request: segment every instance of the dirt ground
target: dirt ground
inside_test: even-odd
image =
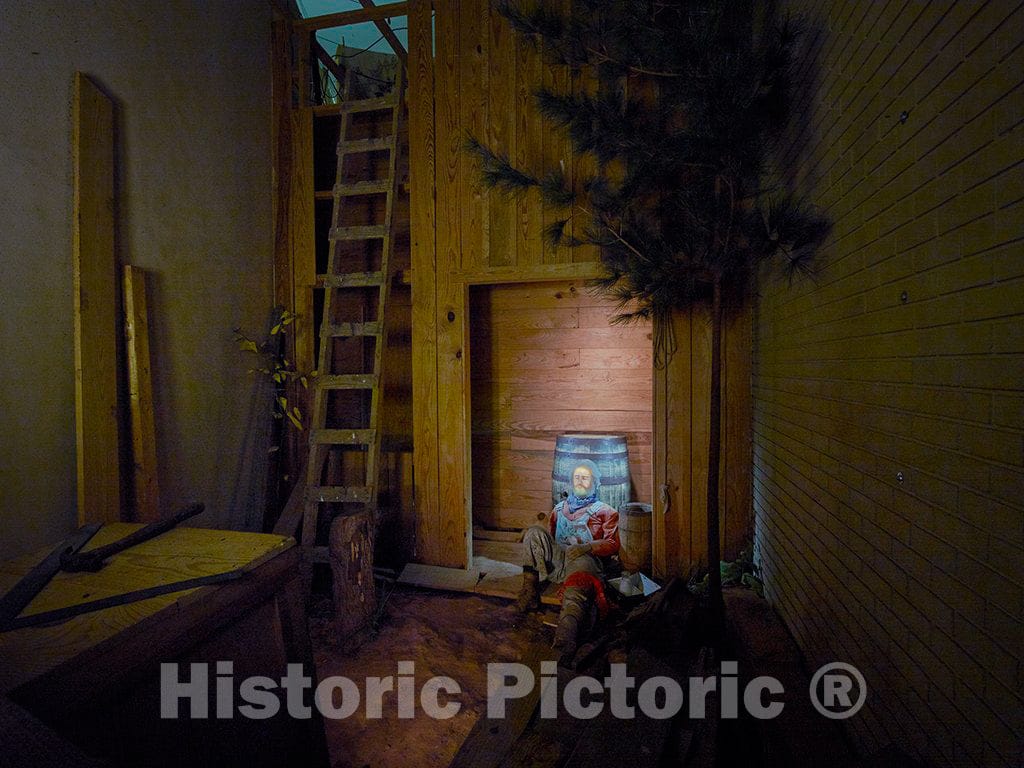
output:
[[[322,611],[312,610],[311,635],[319,680],[338,675],[349,679],[359,688],[361,699],[355,711],[345,718],[325,719],[324,725],[332,768],[410,768],[449,765],[487,706],[487,663],[522,661],[551,642],[558,607],[548,605],[544,611],[520,616],[509,599],[397,586],[387,599],[379,631],[354,648],[341,644],[330,621],[330,601],[326,600]],[[770,674],[785,685],[785,716],[759,724],[746,720],[723,721],[719,739],[718,766],[803,765],[842,766],[856,763],[837,724],[818,717],[807,700],[808,677],[793,639],[767,602],[747,590],[726,590],[725,601],[729,624],[726,658],[738,658],[747,675]],[[408,669],[399,666],[412,661],[415,708],[411,717],[400,717],[395,693],[384,693],[381,717],[367,717],[367,678],[409,678]],[[458,701],[459,711],[450,719],[436,719],[424,713],[418,696],[424,684],[435,675],[454,679],[461,691],[439,702]],[[666,624],[660,631],[670,634],[681,631]]]
[[[434,591],[398,586],[388,599],[379,632],[352,651],[339,643],[327,616],[313,617],[311,635],[319,679],[337,675],[349,678],[359,687],[363,697],[357,710],[345,719],[324,720],[332,768],[412,768],[426,765],[447,766],[486,707],[486,665],[490,662],[512,662],[521,660],[530,642],[550,642],[552,630],[543,623],[544,614],[519,615],[510,601],[499,598]],[[395,693],[384,694],[382,718],[368,718],[365,705],[366,677],[398,677],[400,661],[413,661],[417,707],[412,718],[399,718]],[[420,708],[419,692],[426,681],[435,676],[448,676],[457,682],[462,692],[449,698],[462,706],[453,718],[436,720]]]

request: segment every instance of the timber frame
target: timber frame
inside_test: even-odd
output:
[[[410,148],[413,439],[415,475],[415,561],[463,569],[472,563],[472,521],[469,292],[471,286],[589,279],[601,271],[597,251],[553,251],[541,243],[540,231],[554,216],[531,197],[512,205],[476,183],[476,167],[462,149],[467,130],[486,138],[490,145],[521,163],[582,163],[569,157],[567,140],[546,131],[531,101],[536,83],[583,87],[581,76],[543,65],[538,54],[517,46],[506,23],[485,0],[448,0],[433,10],[430,0],[413,1],[302,20],[278,19],[274,28],[275,222],[275,299],[303,317],[312,311],[312,230],[311,147],[306,143],[312,114],[296,73],[308,72],[308,30],[406,13],[408,21],[408,88]],[[674,318],[681,350],[665,370],[653,371],[654,531],[654,575],[684,573],[705,559],[703,497],[707,466],[707,362],[710,350],[710,328],[701,311]],[[736,314],[725,335],[728,378],[724,383],[722,543],[725,557],[735,556],[751,532],[750,308]],[[294,355],[312,355],[312,336],[299,329]],[[305,450],[295,442],[290,459],[296,471]]]

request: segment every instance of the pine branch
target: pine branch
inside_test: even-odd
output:
[[[498,189],[507,193],[522,193],[532,187],[541,186],[541,181],[513,166],[507,156],[494,153],[473,136],[469,135],[464,145],[464,149],[477,157],[481,167],[481,178],[486,187]]]
[[[599,82],[593,93],[541,88],[534,94],[540,115],[548,126],[566,132],[575,156],[591,155],[597,170],[571,184],[562,166],[541,170],[515,167],[507,157],[471,140],[466,147],[479,158],[484,184],[517,193],[536,186],[543,200],[567,213],[544,227],[544,242],[554,246],[597,245],[605,273],[592,285],[620,303],[622,323],[641,318],[666,318],[671,310],[708,297],[712,283],[743,284],[759,262],[777,257],[794,274],[811,268],[811,256],[829,231],[822,217],[785,195],[785,185],[772,175],[773,151],[786,123],[795,28],[787,21],[773,29],[764,6],[751,0],[575,0],[567,7],[542,0],[499,0],[497,7],[520,37],[528,40],[549,61],[574,67],[589,66]],[[658,337],[657,346],[662,356],[673,346],[670,339]]]

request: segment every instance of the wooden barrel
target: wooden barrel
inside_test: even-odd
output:
[[[633,572],[639,571],[650,573],[651,565],[652,517],[652,505],[632,502],[619,506],[620,560],[624,571]]]
[[[587,459],[594,462],[601,475],[601,485],[598,498],[616,509],[630,500],[630,478],[626,438],[622,435],[567,433],[557,436],[552,474],[553,503],[560,501],[563,493],[572,493],[572,473],[582,460]]]

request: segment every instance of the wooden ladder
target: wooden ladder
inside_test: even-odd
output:
[[[372,522],[376,523],[381,457],[381,417],[387,310],[393,274],[393,207],[398,188],[398,160],[403,109],[404,69],[398,65],[393,91],[382,97],[351,101],[353,68],[346,70],[342,101],[337,106],[340,122],[327,271],[319,280],[325,290],[319,338],[318,374],[314,380],[314,397],[301,540],[307,565],[329,561],[321,523],[327,506],[331,517],[368,511]],[[352,139],[354,116],[370,112],[390,112],[390,136]],[[354,224],[346,214],[378,210],[383,195],[383,221]],[[384,151],[388,153],[386,176],[372,180],[362,177]],[[362,174],[353,179],[351,164]]]

